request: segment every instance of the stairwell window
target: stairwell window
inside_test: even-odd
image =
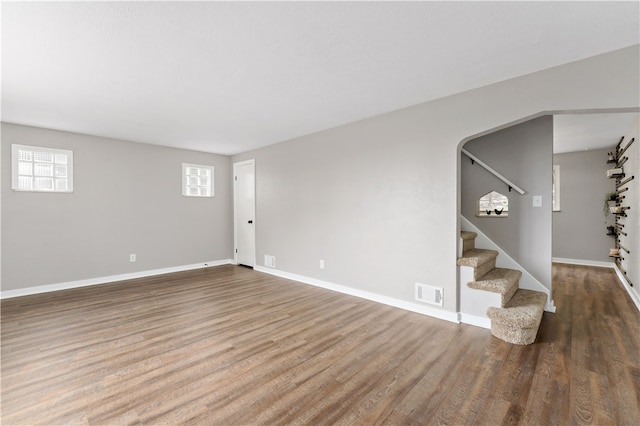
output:
[[[508,217],[509,205],[508,207],[509,202],[508,197],[496,191],[492,191],[480,197],[478,204],[478,210],[477,217],[490,217],[501,218]]]
[[[552,202],[552,211],[561,211],[560,206],[560,165],[553,165],[553,169]]]
[[[213,183],[214,173],[214,167],[211,166],[182,163],[183,186],[182,195],[190,197],[213,197],[214,195]]]
[[[12,187],[13,191],[38,192],[69,193],[73,192],[73,151],[24,145],[12,144]]]

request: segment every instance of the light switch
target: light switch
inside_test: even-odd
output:
[[[533,198],[533,207],[542,207],[542,196],[536,195],[534,195]]]

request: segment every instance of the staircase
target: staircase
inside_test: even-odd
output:
[[[478,301],[489,300],[500,306],[489,306],[486,310],[486,315],[490,320],[491,335],[512,344],[528,345],[534,342],[539,328],[547,299],[547,295],[542,292],[520,289],[519,282],[522,272],[517,270],[496,267],[497,251],[475,248],[476,233],[461,231],[462,243],[462,256],[457,259],[457,265],[473,268],[473,279],[465,284],[469,289],[476,290],[466,294],[461,288],[461,299],[465,297],[469,299],[475,294],[481,295],[485,292],[492,293],[487,298],[477,297]],[[474,300],[466,300],[467,305]]]

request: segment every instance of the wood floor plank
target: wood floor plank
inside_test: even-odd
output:
[[[532,346],[510,345],[491,336],[488,330],[444,321],[230,265],[10,299],[1,300],[1,424],[6,425],[150,425],[160,424],[267,425],[367,425],[442,424],[453,425],[640,424],[640,315],[610,269],[556,264],[553,269],[555,314],[545,313],[537,339]]]

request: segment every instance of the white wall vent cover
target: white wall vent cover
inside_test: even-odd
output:
[[[416,291],[415,300],[423,302],[443,307],[443,288],[431,286],[426,284],[416,283]]]

